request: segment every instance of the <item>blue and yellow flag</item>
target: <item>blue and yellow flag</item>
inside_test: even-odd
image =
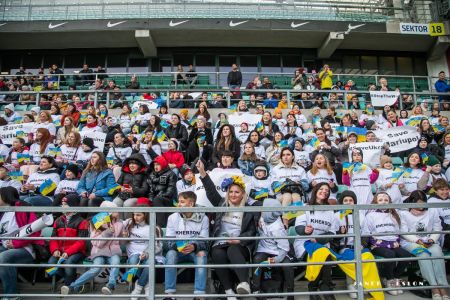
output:
[[[422,246],[417,245],[419,246],[418,247],[412,250],[411,253],[412,254],[416,256],[418,256],[424,253],[425,253],[431,256],[431,255],[430,251],[426,248]]]
[[[258,276],[260,275],[261,269],[263,267],[257,267],[254,272],[255,275]],[[266,261],[262,261],[261,264],[269,264],[269,262],[267,259]]]
[[[309,142],[309,145],[315,149],[320,145],[320,142],[317,137],[314,136]]]
[[[61,118],[55,118],[57,119],[53,120],[53,124],[57,127],[60,127],[61,125]]]
[[[46,269],[46,273],[50,276],[51,276],[55,275],[58,269],[58,267],[53,267]],[[65,259],[61,257],[58,261],[57,264],[62,264],[65,260]]]
[[[429,156],[425,153],[423,153],[420,155],[422,160],[423,164],[426,164],[428,162],[429,158]]]
[[[286,182],[285,181],[281,182],[277,181],[274,181],[272,184],[272,188],[275,193],[279,193],[286,185]]]
[[[87,122],[87,115],[88,115],[86,111],[81,111],[80,114],[79,122]]]
[[[392,175],[392,182],[394,182],[398,181],[401,176],[405,177],[406,179],[411,174],[412,170],[412,168],[398,167],[394,169]]]
[[[263,199],[268,197],[269,195],[269,190],[267,188],[263,188],[261,189],[256,191],[255,194],[254,199],[257,200]]]
[[[282,148],[287,147],[288,147],[288,141],[286,140],[280,140],[282,141],[278,142],[278,147]]]
[[[16,131],[16,137],[19,138],[25,138],[26,136],[26,134],[22,131]]]
[[[53,192],[57,187],[56,183],[49,179],[46,179],[40,186],[40,191],[41,195],[46,196]]]
[[[122,277],[122,281],[125,281],[129,283],[132,282],[133,279],[136,275],[138,271],[138,268],[136,267],[134,268],[132,268],[125,272]]]
[[[348,162],[344,162],[343,165],[343,170],[348,172],[348,173],[352,172],[356,172],[363,171],[367,169],[367,165],[364,164],[359,162],[354,162],[352,163]]]
[[[0,164],[5,162],[5,160],[4,156],[0,155]]]
[[[412,127],[418,126],[423,118],[422,116],[413,116],[409,118],[405,123],[406,126],[414,126]]]
[[[160,143],[166,140],[167,138],[167,137],[163,131],[162,130],[158,132],[157,132],[155,136],[158,142]]]
[[[121,186],[119,185],[115,185],[115,186],[109,189],[108,192],[109,195],[112,195],[117,191],[121,189]]]
[[[17,155],[17,159],[18,163],[23,163],[30,162],[30,154],[28,153],[18,153]]]
[[[196,124],[198,119],[197,116],[194,116],[188,121],[190,125],[194,127]]]
[[[102,119],[106,117],[106,111],[100,111],[100,118],[102,118]]]
[[[199,136],[196,140],[197,144],[197,145],[200,149],[201,146],[202,148],[206,139],[206,136],[204,135]]]
[[[434,130],[438,132],[445,132],[445,127],[441,125],[432,125],[433,130]]]
[[[228,109],[229,113],[232,113],[237,112],[238,105],[236,104],[231,105]]]
[[[285,219],[290,220],[295,218],[299,216],[304,214],[304,211],[296,210],[298,211],[290,211],[286,213],[283,215],[283,219]],[[290,207],[301,207],[305,204],[303,202],[299,201],[297,202],[293,202],[293,203],[288,206]]]
[[[178,252],[182,252],[185,248],[185,247],[189,245],[189,243],[190,242],[186,241],[177,240],[176,243],[177,250]]]
[[[321,117],[319,116],[313,116],[312,120],[312,124],[315,126],[319,126],[320,125]]]
[[[262,122],[260,120],[256,125],[256,127],[255,127],[258,132],[260,132],[264,130],[264,126]]]
[[[342,219],[351,214],[352,214],[352,210],[339,210],[339,215],[341,220]]]
[[[58,147],[53,147],[49,148],[49,150],[48,155],[51,156],[56,157],[60,157],[62,154],[61,149]]]
[[[13,122],[16,124],[18,124],[22,123],[23,119],[24,118],[20,116],[16,116],[18,117],[15,117]]]
[[[161,127],[164,128],[168,128],[170,125],[165,119],[161,119],[160,124]]]
[[[108,156],[107,158],[106,156],[106,160],[107,164],[112,166],[114,163],[114,157],[112,157]]]
[[[9,172],[8,174],[11,179],[17,181],[22,182],[23,180],[23,173],[20,171],[12,171],[14,172]]]
[[[335,132],[339,134],[346,135],[344,134],[355,133],[357,136],[357,141],[360,142],[364,142],[366,141],[366,137],[367,129],[365,128],[353,127],[343,126],[339,126],[335,128]]]
[[[106,212],[101,212],[99,213],[98,213],[92,217],[92,222],[96,230],[97,229],[98,229],[103,225],[111,222],[110,214]]]

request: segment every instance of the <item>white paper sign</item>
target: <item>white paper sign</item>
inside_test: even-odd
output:
[[[24,134],[23,139],[24,137],[25,142],[28,142],[28,139],[27,134],[31,132],[35,124],[36,123],[24,123],[20,124],[11,124],[3,126],[0,126],[0,138],[4,144],[8,145],[12,145],[13,141],[17,136],[17,132],[22,131]]]
[[[100,132],[99,131],[93,132],[86,132],[80,131],[81,139],[82,140],[87,137],[92,138],[94,142],[95,147],[99,148],[100,151],[103,151],[104,149],[105,142],[106,138],[106,133]]]
[[[415,127],[407,126],[402,126],[400,127],[395,127],[384,130],[378,130],[374,132],[378,138],[384,142],[388,143],[389,147],[391,153],[396,153],[408,150],[416,147],[420,138],[420,134]]]
[[[257,123],[261,121],[262,117],[262,116],[258,114],[242,113],[243,114],[238,113],[234,113],[228,116],[228,122],[234,127],[235,131],[235,132],[239,132],[241,124],[245,122],[245,123],[249,123],[248,124],[249,131],[253,130],[256,126]]]
[[[349,152],[349,158],[351,158],[351,153],[354,148],[358,148],[362,150],[363,154],[363,163],[368,165],[373,168],[378,167],[380,163],[380,157],[383,152],[384,142],[364,142],[362,143],[358,143],[351,145],[349,145],[348,154]]]
[[[156,102],[152,101],[137,101],[133,103],[132,110],[138,110],[141,105],[145,105],[148,106],[149,109],[156,109],[158,108],[158,104]]]
[[[243,179],[246,185],[246,189],[248,194],[250,188],[249,183],[250,182],[249,178],[244,175],[239,169],[221,169],[217,168],[212,170],[209,174],[209,176],[214,184],[216,185],[216,189],[223,198],[226,194],[221,189],[221,185],[224,179],[236,175],[243,176]],[[197,196],[197,200],[196,202],[197,206],[212,207],[212,205],[206,195],[206,191],[205,190],[202,182],[198,173],[196,176],[196,184],[194,192],[195,192]]]
[[[400,95],[399,91],[370,91],[370,95],[371,101],[373,106],[378,107],[388,105],[390,106],[394,104],[398,99]]]

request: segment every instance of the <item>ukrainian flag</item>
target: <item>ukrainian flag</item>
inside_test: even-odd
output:
[[[399,167],[397,168],[395,168],[392,175],[392,182],[396,182],[402,175],[405,177],[409,177],[410,173],[411,175],[412,170],[411,168]]]
[[[23,117],[19,116],[14,118],[14,122],[15,124],[19,124],[22,123],[23,119]]]
[[[19,138],[25,138],[26,134],[22,131],[16,131],[16,137]]]
[[[309,142],[309,145],[315,149],[320,145],[320,142],[317,137],[313,137]]]
[[[30,160],[30,155],[28,153],[24,154],[22,153],[18,153],[17,155],[17,159],[18,163],[29,162]]]
[[[367,166],[365,164],[358,162],[354,163],[353,164],[353,172],[357,172],[366,170]]]
[[[159,131],[156,135],[156,137],[157,141],[161,143],[162,142],[166,140],[167,138],[167,137],[163,131]]]
[[[348,134],[354,132],[352,133],[356,133],[358,142],[364,142],[366,141],[366,137],[367,129],[363,128],[356,127],[338,126],[337,128],[336,126],[335,132],[339,134]]]
[[[106,111],[100,111],[100,116],[101,118],[105,118],[106,116]]]
[[[191,126],[195,126],[195,125],[197,122],[197,116],[194,116],[188,121]]]
[[[101,212],[99,213],[98,213],[92,217],[92,222],[95,228],[98,229],[103,225],[111,222],[110,215],[109,213],[105,212]]]
[[[112,157],[106,157],[107,164],[109,165],[113,165],[114,161],[114,158]]]
[[[283,215],[283,219],[285,219],[290,220],[295,218],[299,216],[304,214],[304,211],[296,210],[298,211],[292,211],[288,212]],[[299,202],[294,202],[288,206],[292,207],[300,207],[304,205],[303,202],[297,201]]]
[[[52,180],[48,179],[47,178],[40,186],[40,191],[41,195],[46,196],[53,192],[56,189],[57,185]]]
[[[16,171],[12,172],[8,173],[8,174],[12,180],[18,181],[21,182],[23,181],[23,173],[19,171]]]
[[[231,105],[228,109],[230,113],[238,112],[237,111],[238,105],[236,104],[232,104],[234,105]]]
[[[423,118],[424,117],[418,116],[412,116],[414,117],[410,117],[405,123],[406,126],[414,126],[412,127],[418,126]]]
[[[339,213],[340,219],[342,219],[351,214],[352,214],[352,210],[340,210]]]
[[[176,242],[177,250],[178,252],[182,252],[183,251],[185,247],[189,245],[188,241],[183,241],[177,240]]]
[[[267,197],[268,197],[269,193],[269,190],[267,188],[263,188],[257,191],[256,192],[254,198],[256,200],[263,199]]]
[[[311,262],[315,263],[320,262],[325,262],[329,256],[336,261],[354,260],[354,250],[348,249],[342,254],[338,254],[323,245],[309,241],[307,241],[303,244],[308,255],[307,258],[307,262]],[[363,282],[357,284],[362,284],[365,289],[377,289],[382,287],[379,276],[376,264],[375,262],[364,262],[362,265],[362,272]],[[308,264],[307,267],[305,277],[308,281],[313,281],[317,279],[323,265]],[[349,263],[345,264],[337,264],[337,266],[343,270],[345,274],[352,278],[354,280],[356,280],[356,269],[354,263]],[[374,260],[374,256],[366,249],[362,249],[361,256],[362,260]],[[371,296],[376,300],[384,300],[384,292],[370,292]]]
[[[48,153],[50,156],[57,157],[62,155],[61,150],[59,147],[52,147],[50,148],[49,149],[49,153]]]
[[[440,132],[445,132],[445,127],[441,125],[432,125],[433,130]]]
[[[286,140],[280,140],[282,141],[278,142],[278,147],[283,148],[288,146],[288,141]]]
[[[87,120],[87,112],[85,111],[81,111],[80,114],[79,122],[86,122]]]
[[[165,119],[161,119],[160,123],[161,127],[166,128],[168,128],[170,125]]]
[[[57,127],[60,127],[61,125],[61,118],[56,118],[58,119],[53,120],[53,124]]]
[[[262,131],[264,130],[264,126],[262,122],[260,120],[256,125],[256,127],[255,127],[258,132]]]
[[[429,159],[429,156],[425,153],[423,153],[420,155],[422,159],[422,161],[425,165],[428,161]]]
[[[46,269],[46,273],[50,276],[51,276],[55,275],[58,269],[58,267],[53,267]],[[58,261],[57,264],[62,264],[65,260],[65,259],[61,257]]]
[[[276,194],[277,193],[278,193],[286,186],[286,182],[284,181],[285,182],[274,181],[272,184],[272,188]]]
[[[203,135],[199,137],[198,137],[196,141],[198,146],[199,147],[203,146],[205,139],[206,141],[206,137],[207,136]]]
[[[121,186],[119,185],[117,185],[109,189],[108,194],[111,195],[112,195],[117,191],[121,189]]]
[[[138,271],[138,269],[137,267],[129,269],[127,272],[124,273],[122,277],[122,281],[131,282],[136,275]]]
[[[262,267],[257,267],[254,273],[256,276],[259,276]],[[260,263],[262,264],[269,264],[269,261],[267,260],[262,262]]]

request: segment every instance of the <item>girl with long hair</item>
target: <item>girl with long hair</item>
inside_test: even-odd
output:
[[[219,130],[217,138],[214,145],[213,154],[213,164],[219,166],[220,160],[221,155],[223,151],[231,151],[233,154],[234,161],[238,160],[240,153],[240,141],[236,137],[234,131],[234,127],[228,124],[224,124]]]
[[[56,139],[56,144],[58,145],[62,145],[66,143],[66,140],[69,134],[73,131],[78,131],[76,127],[75,126],[74,119],[71,117],[66,117],[62,123],[62,127],[59,128],[57,132]]]

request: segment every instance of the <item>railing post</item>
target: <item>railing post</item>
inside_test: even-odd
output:
[[[227,101],[227,106],[229,109],[231,102],[230,104],[231,100],[230,96],[231,90],[232,89],[228,89],[227,98],[226,97]]]
[[[354,232],[355,236],[354,237],[354,254],[356,262],[355,271],[356,269],[356,286],[358,298],[360,300],[364,300],[363,280],[362,274],[361,241],[361,234],[360,221],[359,208],[355,205],[353,209],[353,216]]]
[[[98,100],[98,92],[96,89],[95,94],[94,103],[94,107],[97,108]]]
[[[109,110],[110,104],[110,92],[107,93],[106,102],[106,106]]]
[[[286,95],[287,99],[287,103],[289,110],[291,107],[291,94],[290,90],[287,90]]]
[[[154,300],[155,298],[155,244],[156,240],[155,239],[156,217],[156,213],[154,211],[149,213],[149,219],[150,217],[149,224],[149,231],[150,229],[149,236],[149,253],[148,257],[149,279],[149,294],[147,295],[147,299],[150,300]]]
[[[219,72],[216,72],[216,87],[218,90],[219,86],[219,81],[220,79]]]
[[[349,109],[347,95],[347,90],[344,90],[344,106],[347,111]]]

